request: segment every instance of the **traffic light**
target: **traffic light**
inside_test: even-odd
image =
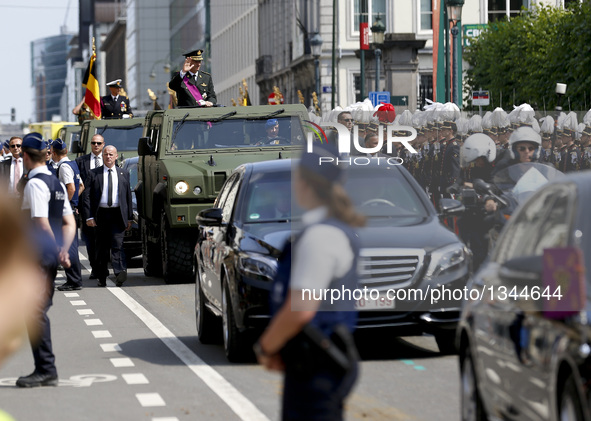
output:
[[[15,122],[16,118],[16,112],[15,108],[11,108],[11,122]]]

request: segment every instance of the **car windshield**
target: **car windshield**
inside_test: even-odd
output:
[[[175,135],[169,148],[170,152],[207,149],[241,148],[248,147],[264,147],[298,145],[303,144],[304,138],[299,117],[273,118],[274,122],[268,123],[268,119],[256,120],[228,118],[220,121],[199,121],[193,120],[175,121],[173,131]]]
[[[100,127],[97,132],[103,136],[105,140],[105,144],[115,146],[119,154],[125,151],[137,151],[139,138],[142,137],[143,129],[142,124],[130,127],[113,127],[107,126],[104,132]]]
[[[371,226],[404,226],[414,224],[428,216],[427,210],[419,197],[417,192],[412,186],[407,179],[403,177],[402,172],[391,168],[381,168],[362,169],[352,168],[348,173],[345,188],[358,211],[367,217],[367,224]]]
[[[419,197],[418,193],[400,171],[390,169],[348,170],[345,188],[354,205],[358,211],[367,217],[367,226],[406,226],[418,223],[429,216],[427,209]],[[254,223],[297,220],[301,217],[302,211],[295,203],[292,187],[291,172],[258,173],[252,176],[247,190],[243,218],[246,223]]]

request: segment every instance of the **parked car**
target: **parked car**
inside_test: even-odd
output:
[[[569,175],[546,184],[517,209],[505,227],[488,262],[470,280],[467,288],[474,292],[464,305],[458,332],[461,376],[462,420],[506,419],[517,420],[591,420],[590,400],[591,360],[589,313],[590,297],[587,289],[591,280],[587,263],[591,261],[591,221],[588,211],[591,200],[591,171]]]
[[[380,298],[357,301],[360,312],[358,328],[391,328],[419,334],[430,332],[434,334],[441,349],[451,353],[460,309],[460,301],[431,303],[427,300],[415,299],[390,300],[384,295],[388,290],[405,292],[414,289],[424,291],[441,287],[464,287],[468,277],[470,256],[466,248],[453,233],[440,223],[438,215],[424,192],[408,172],[400,166],[371,165],[349,168],[346,188],[359,210],[368,216],[367,226],[359,230],[361,242],[361,286],[381,290]],[[220,329],[216,319],[221,317],[225,352],[229,360],[240,360],[255,335],[249,335],[249,331],[259,332],[269,320],[268,296],[280,252],[289,236],[299,230],[301,210],[291,203],[292,160],[276,160],[241,165],[229,176],[212,208],[201,211],[196,218],[200,227],[194,257],[194,270],[196,278],[195,303],[198,338],[205,343],[211,341]],[[460,203],[449,199],[445,204],[447,214],[464,209]]]

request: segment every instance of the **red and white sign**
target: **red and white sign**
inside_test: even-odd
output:
[[[472,94],[472,104],[475,106],[488,106],[490,103],[489,95],[489,91],[473,91]]]
[[[361,22],[360,25],[360,49],[363,50],[369,50],[369,30],[368,23],[366,22]]]
[[[279,96],[279,101],[277,101],[277,98],[275,93],[271,93],[268,97],[268,104],[270,105],[274,105],[283,104],[284,100],[282,95]]]

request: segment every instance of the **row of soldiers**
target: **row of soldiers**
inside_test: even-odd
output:
[[[433,103],[425,110],[412,113],[408,109],[391,121],[377,121],[367,122],[369,115],[367,111],[341,110],[338,114],[348,113],[353,117],[353,123],[359,131],[359,139],[384,127],[382,123],[415,127],[418,136],[410,143],[419,153],[409,153],[402,144],[397,143],[400,147],[392,153],[403,159],[403,164],[433,199],[436,203],[439,197],[447,196],[446,189],[456,182],[466,168],[460,168],[461,145],[467,137],[475,133],[483,133],[490,137],[498,147],[494,165],[510,159],[509,137],[515,129],[522,126],[532,127],[542,138],[538,161],[552,166],[564,173],[587,169],[591,169],[591,110],[584,116],[583,123],[577,124],[577,114],[573,112],[568,113],[560,112],[556,119],[550,115],[539,118],[531,106],[524,103],[509,113],[500,108],[481,116],[476,114],[470,118],[462,117],[459,109],[452,103],[443,104]],[[409,135],[406,131],[398,135]],[[385,145],[382,152],[386,152]]]

